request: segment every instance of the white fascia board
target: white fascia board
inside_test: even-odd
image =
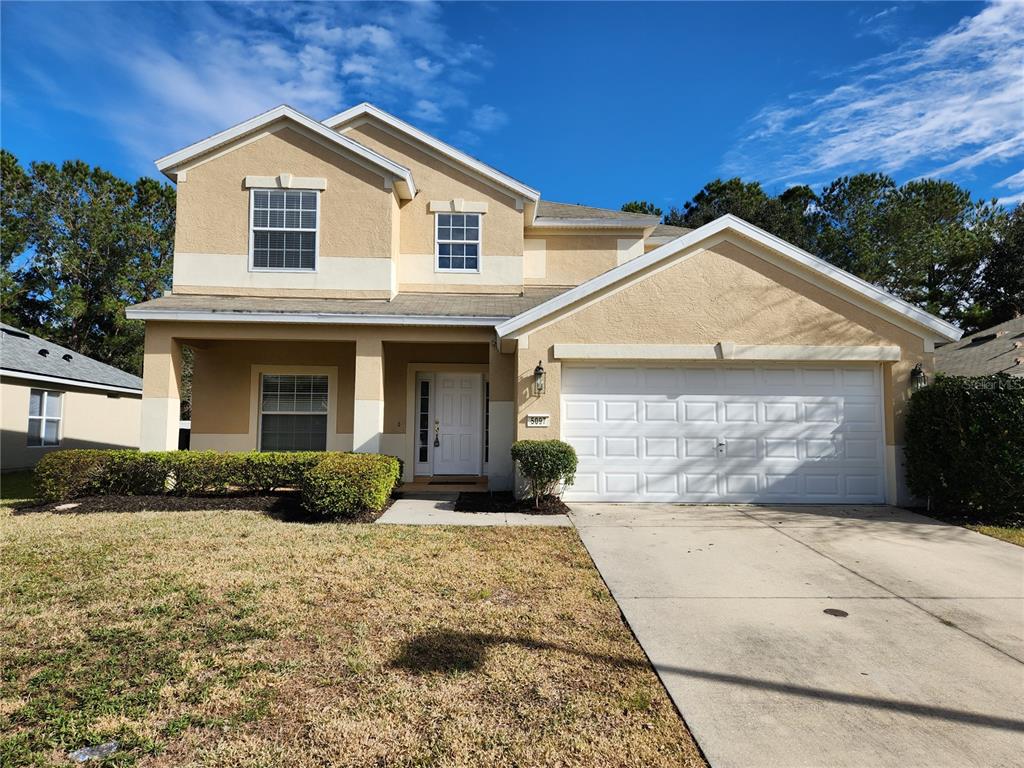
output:
[[[650,267],[727,230],[738,234],[764,246],[854,292],[929,331],[941,338],[956,341],[962,336],[961,329],[912,305],[875,286],[728,213],[713,221],[643,255],[624,263],[497,326],[498,337],[504,337],[515,332],[599,291]]]
[[[826,346],[804,345],[741,345],[728,342],[717,344],[696,345],[604,344],[554,344],[554,358],[562,360],[627,360],[650,361],[704,361],[725,360],[748,361],[869,362],[892,362],[901,360],[902,349],[897,346]]]
[[[371,325],[422,326],[462,326],[495,327],[502,318],[469,316],[370,315],[330,313],[237,312],[146,309],[128,308],[125,315],[130,319],[157,321],[255,323]]]
[[[634,219],[615,219],[609,218],[605,219],[591,218],[553,218],[538,216],[529,228],[544,229],[591,229],[598,228],[621,229],[644,229],[655,226],[654,224]]]
[[[281,105],[155,161],[157,169],[173,179],[175,169],[194,158],[261,128],[279,119],[288,118],[339,148],[349,151],[385,171],[396,180],[400,193],[406,199],[410,199],[417,193],[411,170],[333,130],[314,119],[286,105]]]
[[[429,146],[436,151],[448,157],[532,201],[540,200],[540,192],[451,146],[369,103],[364,102],[348,109],[324,120],[322,124],[331,130],[342,124],[363,116],[369,115]]]
[[[143,390],[134,388],[103,384],[61,377],[4,369],[0,369],[0,377],[13,378],[74,387],[82,389],[87,389],[141,396]]]

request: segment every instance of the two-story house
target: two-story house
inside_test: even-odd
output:
[[[732,216],[691,231],[660,225],[657,217],[544,201],[540,192],[367,103],[320,122],[284,105],[162,158],[156,166],[177,183],[178,198],[172,293],[129,309],[129,317],[146,320],[142,448],[173,449],[177,439],[182,347],[193,349],[192,448],[230,451],[318,449],[383,452],[403,459],[405,477],[481,476],[496,490],[513,485],[510,443],[519,438],[562,438],[575,446],[581,462],[569,500],[895,502],[901,494],[902,413],[917,371],[931,370],[935,342],[959,338],[960,330]]]

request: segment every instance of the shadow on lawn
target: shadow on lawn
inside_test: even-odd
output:
[[[471,672],[480,669],[485,662],[488,649],[493,646],[513,644],[525,649],[562,652],[621,668],[650,668],[648,662],[586,651],[552,642],[506,635],[445,630],[433,630],[416,636],[408,641],[391,665],[417,674]],[[663,677],[682,677],[794,697],[912,715],[987,728],[1024,733],[1024,721],[1017,718],[925,704],[915,701],[883,698],[740,675],[656,663],[653,668]]]

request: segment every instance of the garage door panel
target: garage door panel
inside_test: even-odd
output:
[[[570,500],[732,502],[787,502],[880,503],[884,494],[881,383],[878,366],[813,367],[809,365],[741,367],[700,365],[676,367],[563,367],[563,437],[577,449],[580,460],[576,483],[565,495]]]

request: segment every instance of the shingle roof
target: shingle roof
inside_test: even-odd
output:
[[[1024,317],[1020,317],[978,332],[962,339],[936,348],[935,357],[936,370],[947,374],[965,376],[980,376],[1003,372],[1016,376],[1024,376],[1024,363],[1017,364],[1017,359],[1024,360]]]
[[[611,220],[634,222],[637,227],[655,226],[661,218],[656,216],[588,206],[549,201],[541,199],[537,205],[537,217],[544,220],[564,219],[568,220],[591,219],[600,221]]]
[[[232,314],[266,313],[381,317],[383,323],[390,316],[437,318],[456,317],[486,318],[498,321],[510,318],[551,298],[567,289],[563,287],[538,287],[527,287],[522,295],[489,294],[479,295],[431,293],[400,293],[391,300],[308,298],[277,298],[179,294],[161,297],[132,307],[129,311],[133,317],[145,318],[147,314],[170,312],[201,313],[211,312],[225,315],[225,320],[230,322]]]
[[[684,235],[689,232],[693,231],[691,228],[662,224],[657,225],[652,233],[651,237],[668,237],[672,238]]]
[[[119,369],[90,358],[4,323],[0,323],[0,372],[7,371],[66,379],[87,385],[92,384],[142,390],[142,379]]]

